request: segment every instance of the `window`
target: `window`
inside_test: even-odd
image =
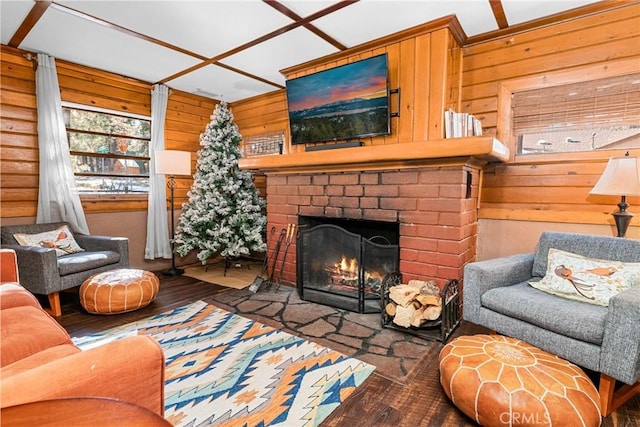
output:
[[[511,101],[513,130],[516,141],[516,153],[519,155],[580,152],[619,149],[640,148],[640,74],[636,73],[537,89],[515,92]]]
[[[147,194],[149,189],[149,144],[151,136],[151,122],[149,118],[137,116],[129,116],[114,112],[97,111],[67,106],[62,106],[70,148],[71,160],[77,188],[80,194]]]

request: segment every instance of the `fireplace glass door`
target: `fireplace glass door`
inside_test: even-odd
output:
[[[330,224],[323,224],[300,232],[297,244],[297,256],[298,264],[297,279],[298,291],[302,299],[361,313],[380,312],[380,293],[382,281],[385,275],[398,270],[398,246],[389,244],[384,238],[378,239],[374,237],[367,239],[358,234],[350,232],[341,227]]]

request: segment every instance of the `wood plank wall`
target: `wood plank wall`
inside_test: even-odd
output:
[[[37,207],[38,177],[37,122],[35,90],[35,73],[32,62],[22,57],[18,51],[3,48],[0,60],[0,84],[2,88],[0,92],[0,147],[1,151],[0,162],[0,200],[2,217],[17,216],[35,216]]]
[[[165,146],[169,149],[188,151],[192,152],[192,174],[196,171],[197,152],[200,148],[200,135],[209,123],[217,101],[196,95],[171,89],[168,102],[165,126]],[[180,207],[188,201],[187,194],[193,182],[192,178],[184,177],[180,178],[176,177],[177,186],[175,190],[175,206]]]
[[[38,149],[34,62],[24,58],[25,52],[2,45],[1,71],[0,128],[2,133],[0,141],[1,161],[0,201],[2,205],[1,217],[35,217],[37,208],[38,178]],[[63,61],[56,61],[62,100],[75,103],[144,115],[151,115],[151,84]],[[165,147],[169,149],[186,150],[194,153],[192,170],[195,170],[196,153],[199,148],[199,136],[209,122],[216,102],[207,98],[171,89],[168,104],[165,129]],[[148,208],[146,196],[122,196],[82,196],[82,203],[86,213],[109,212],[144,211]],[[176,193],[176,207],[186,201],[186,194],[192,183],[190,178],[178,178]]]
[[[465,47],[463,65],[462,109],[482,119],[485,132],[495,135],[501,134],[498,111],[500,107],[498,101],[499,83],[534,76],[545,76],[540,81],[553,79],[554,74],[562,73],[563,77],[584,73],[585,67],[598,66],[602,69],[614,68],[617,63],[634,61],[640,67],[640,3],[620,2],[621,7],[605,12]],[[526,156],[520,156],[517,162],[491,166],[485,169],[479,214],[480,218],[596,224],[611,224],[613,219],[610,215],[619,199],[615,197],[592,196],[588,194],[602,172],[609,156],[624,153],[606,153],[601,156],[590,155],[536,156],[529,161]],[[640,197],[627,198],[632,206],[640,207]],[[515,150],[514,141],[504,141],[511,150]],[[640,219],[637,215],[632,225],[640,225]],[[640,147],[631,154],[640,156]]]

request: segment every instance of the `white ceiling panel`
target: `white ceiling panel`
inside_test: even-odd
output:
[[[502,0],[503,8],[509,25],[513,25],[525,22],[571,9],[593,3],[597,3],[597,1],[589,0]]]
[[[275,83],[284,85],[285,79],[279,70],[336,52],[339,50],[322,39],[303,28],[298,28],[236,54],[225,59],[221,62],[245,70]]]
[[[497,25],[488,2],[483,0],[415,1],[406,0],[400,1],[363,0],[312,22],[319,28],[349,47],[353,46],[449,15],[456,14],[468,36],[497,29]]]
[[[58,58],[150,82],[154,82],[199,62],[194,58],[99,25],[57,10],[48,10],[19,47],[23,49],[44,52]]]
[[[263,2],[230,0],[198,1],[88,1],[61,1],[62,4],[140,33],[169,43],[209,58],[248,42],[293,22],[288,18]]]
[[[0,10],[1,22],[0,27],[1,43],[7,45],[20,25],[31,9],[34,3],[33,1],[26,1],[0,1]]]
[[[198,89],[213,95],[212,97],[229,102],[233,102],[242,99],[273,91],[277,89],[275,87],[214,65],[209,65],[178,78],[167,83],[167,86],[188,92],[193,93]]]

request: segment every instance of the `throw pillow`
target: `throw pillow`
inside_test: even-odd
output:
[[[539,281],[529,281],[530,286],[558,296],[604,306],[608,306],[611,297],[634,286],[640,285],[640,263],[625,263],[617,261],[594,259],[587,258],[579,255],[551,248],[548,254],[547,270],[545,276]]]
[[[74,238],[72,233],[66,224],[54,230],[36,234],[31,234],[15,233],[14,237],[19,244],[25,246],[39,247],[55,249],[58,257],[59,256],[85,251],[78,244]]]

